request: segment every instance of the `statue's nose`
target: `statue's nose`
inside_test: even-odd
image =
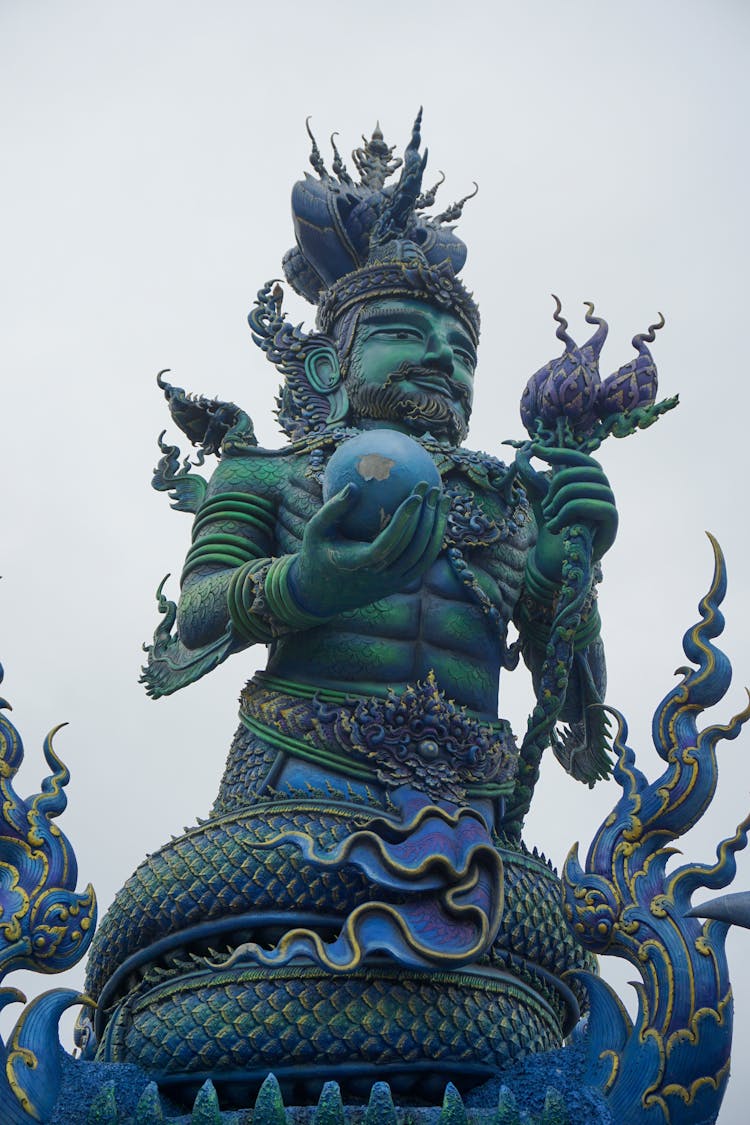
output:
[[[448,374],[453,373],[453,350],[445,338],[435,333],[428,338],[424,359],[425,364],[436,367]]]

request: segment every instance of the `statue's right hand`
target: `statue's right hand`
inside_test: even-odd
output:
[[[389,523],[372,542],[352,540],[342,534],[341,526],[357,498],[358,486],[351,484],[327,501],[306,526],[300,551],[289,573],[289,583],[293,596],[304,611],[324,617],[369,604],[403,589],[426,572],[438,555],[443,539],[450,500],[442,496],[439,488],[420,483],[398,508]]]

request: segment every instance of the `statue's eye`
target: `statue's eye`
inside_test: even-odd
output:
[[[371,335],[390,340],[395,340],[407,342],[420,341],[422,336],[418,329],[405,326],[389,326],[375,330]]]

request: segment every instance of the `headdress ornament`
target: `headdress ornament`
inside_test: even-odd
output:
[[[447,308],[461,319],[476,343],[479,333],[479,315],[476,303],[457,276],[466,259],[466,247],[447,223],[457,220],[469,195],[433,218],[422,213],[433,204],[439,183],[423,194],[421,188],[428,153],[420,154],[421,109],[402,160],[393,159],[393,148],[385,143],[379,125],[353,157],[361,182],[353,182],[333,141],[333,176],[328,171],[312,134],[311,164],[316,173],[295,184],[292,194],[292,209],[297,245],[284,256],[284,274],[296,292],[318,306],[318,327],[329,334],[338,319],[356,304],[391,297],[414,297]],[[386,180],[401,166],[401,175],[396,185],[386,185]]]

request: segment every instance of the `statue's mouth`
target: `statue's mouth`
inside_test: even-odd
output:
[[[398,385],[408,383],[430,394],[439,394],[451,400],[460,395],[460,390],[452,379],[441,369],[429,366],[407,363],[402,363],[394,371],[386,383],[392,385]]]
[[[430,393],[438,393],[452,399],[454,396],[454,390],[453,385],[449,379],[444,374],[421,372],[417,374],[411,374],[408,381],[421,389],[425,390]]]

